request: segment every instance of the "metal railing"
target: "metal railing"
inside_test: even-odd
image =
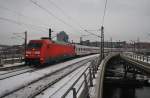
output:
[[[134,54],[127,54],[125,53],[123,54],[133,59],[145,62],[149,63],[150,61],[150,56],[140,55],[142,54],[138,54],[132,53]]]
[[[71,93],[72,90],[72,94],[73,98],[89,98],[89,88],[93,86],[93,80],[95,77],[96,72],[97,74],[98,67],[98,63],[97,65],[98,61],[98,57],[96,60],[91,61],[91,63],[84,71],[75,81],[70,87],[63,95],[63,96],[60,97],[62,98],[66,98],[69,93]],[[80,85],[79,84],[77,88],[77,86],[78,82]]]

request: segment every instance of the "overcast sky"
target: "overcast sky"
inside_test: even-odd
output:
[[[13,33],[22,33],[16,36],[23,36],[24,31],[28,31],[28,40],[33,39],[38,39],[43,36],[48,36],[48,27],[52,28],[54,31],[52,36],[55,36],[57,32],[61,31],[65,31],[70,36],[70,40],[79,41],[80,36],[89,34],[83,31],[86,30],[96,30],[100,28],[102,23],[102,19],[105,1],[106,0],[0,0],[0,44],[22,44],[24,40],[20,37],[16,37]],[[108,0],[106,15],[104,24],[105,32],[105,40],[110,40],[111,36],[114,42],[119,40],[124,41],[136,40],[139,36],[140,41],[150,41],[150,0]],[[90,39],[90,41],[97,41],[100,39],[96,37],[91,35],[83,37],[83,41],[84,40]],[[91,31],[96,34],[100,34],[100,31]],[[35,3],[41,6],[40,7],[36,5],[31,1],[37,2]]]

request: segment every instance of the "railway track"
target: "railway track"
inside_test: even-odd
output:
[[[5,71],[12,70],[25,67],[27,65],[23,64],[19,64],[19,65],[7,67],[4,67],[0,68],[0,71]]]
[[[8,93],[3,94],[5,95],[0,96],[0,97],[9,98],[33,98],[45,90],[50,87],[54,84],[61,80],[63,78],[71,73],[77,69],[83,66],[92,60],[91,58],[87,58],[89,59],[85,59],[81,61],[74,63],[70,65],[57,70],[53,72],[46,75],[45,76],[33,81],[29,84],[28,85],[24,85],[24,86],[13,91]]]
[[[64,94],[70,87],[74,82],[74,80],[75,82],[77,78],[78,79],[81,74],[83,74],[84,71],[88,68],[91,63],[91,62],[88,63],[84,66],[82,66],[68,75],[66,76],[62,79],[50,87],[45,90],[38,95],[34,97],[37,98],[61,98],[59,97],[63,95],[61,94]],[[67,98],[71,98],[73,97],[68,97],[67,95]]]
[[[28,66],[24,66],[26,67],[18,68],[13,70],[7,71],[3,73],[0,74],[0,80],[2,80],[12,77],[22,74],[28,72],[36,70],[34,69],[36,68],[32,68]]]

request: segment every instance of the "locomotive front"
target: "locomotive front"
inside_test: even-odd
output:
[[[25,63],[28,64],[38,64],[42,63],[43,59],[41,56],[42,56],[42,49],[43,45],[42,41],[38,40],[40,41],[36,40],[38,41],[35,40],[32,40],[32,42],[31,40],[27,46],[25,58]]]

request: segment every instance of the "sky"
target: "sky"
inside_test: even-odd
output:
[[[53,29],[52,36],[54,36],[61,31],[65,31],[69,36],[69,41],[73,40],[75,42],[79,42],[80,37],[82,36],[83,40],[98,41],[101,39],[97,37],[89,34],[84,30],[88,30],[93,33],[100,35],[100,31],[98,31],[102,25],[102,17],[104,12],[105,0],[0,0],[0,44],[5,44],[9,45],[18,44],[22,44],[24,41],[23,37],[26,30],[28,33],[28,40],[34,39],[38,39],[42,37],[48,36],[48,28]],[[139,39],[144,42],[146,41],[150,42],[150,0],[107,0],[107,8],[104,23],[104,30],[105,40],[108,41],[112,38],[113,41],[126,41],[130,42],[131,40],[136,41]]]

